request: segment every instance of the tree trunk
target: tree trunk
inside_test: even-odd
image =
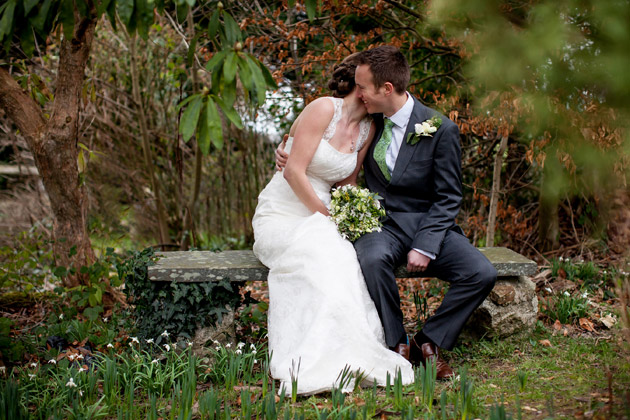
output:
[[[486,238],[486,246],[490,247],[494,246],[494,240],[496,224],[496,218],[498,203],[498,199],[501,181],[501,175],[503,159],[503,155],[507,147],[508,136],[503,136],[501,140],[499,148],[495,157],[492,187],[490,203],[488,222]]]
[[[81,266],[92,264],[94,258],[86,224],[87,202],[86,191],[78,170],[78,128],[80,101],[85,69],[90,53],[96,20],[88,17],[79,20],[75,26],[72,39],[62,39],[60,50],[60,58],[55,89],[55,95],[50,117],[47,122],[39,105],[24,91],[20,87],[6,70],[0,68],[0,105],[25,138],[32,153],[38,170],[50,200],[53,216],[53,225],[54,253],[58,265],[75,268],[78,274]],[[64,280],[64,286],[71,287],[88,283],[89,279],[77,274],[68,276]]]

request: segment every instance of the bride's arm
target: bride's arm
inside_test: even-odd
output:
[[[366,140],[361,149],[357,155],[357,165],[354,172],[350,176],[343,180],[338,182],[337,185],[339,187],[349,184],[356,185],[358,176],[364,160],[375,133],[375,127],[373,122],[370,127],[370,131]]]
[[[283,175],[299,199],[313,212],[319,212],[325,215],[329,215],[328,209],[316,194],[306,174],[306,170],[312,159],[322,139],[324,133],[334,114],[334,104],[329,100],[321,98],[312,102],[304,109],[296,122],[295,130],[293,134],[293,144]]]

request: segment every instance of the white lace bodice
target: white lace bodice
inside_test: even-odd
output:
[[[311,180],[318,184],[322,181],[330,188],[333,184],[346,178],[355,170],[357,163],[357,153],[364,146],[368,136],[370,128],[371,118],[366,116],[360,123],[359,133],[356,143],[355,151],[351,153],[343,153],[334,148],[329,142],[335,134],[336,128],[342,116],[342,112],[343,98],[338,98],[330,97],[334,105],[334,115],[325,131],[320,143],[307,170],[307,174]],[[290,136],[284,149],[289,153],[294,139]]]

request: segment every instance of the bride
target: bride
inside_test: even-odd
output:
[[[413,382],[413,370],[408,361],[385,346],[383,331],[375,306],[368,293],[353,245],[341,237],[329,216],[330,190],[335,185],[355,184],[362,163],[374,134],[374,127],[364,105],[357,95],[354,80],[355,65],[351,56],[336,66],[328,86],[335,96],[318,98],[306,107],[291,126],[285,150],[291,154],[283,172],[277,172],[258,197],[258,204],[252,222],[255,236],[254,253],[269,270],[268,282],[270,302],[268,323],[271,376],[281,382],[280,390],[291,393],[292,380],[297,382],[298,394],[314,394],[343,384],[346,392],[352,390],[355,380],[343,381],[341,373],[345,369],[361,380],[361,385],[385,384],[388,374],[392,382],[399,371],[404,384]]]

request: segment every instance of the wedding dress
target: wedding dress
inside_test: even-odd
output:
[[[404,384],[413,383],[413,369],[406,359],[386,347],[381,322],[366,287],[353,245],[341,237],[333,221],[319,212],[313,213],[300,201],[284,178],[282,172],[277,172],[258,197],[258,204],[252,222],[255,236],[254,253],[269,269],[268,282],[270,303],[268,317],[268,327],[271,376],[280,381],[288,396],[291,392],[292,379],[297,378],[297,393],[312,394],[339,386],[342,372],[346,366],[353,373],[360,371],[361,385],[385,384],[389,373],[391,384],[399,370]],[[342,154],[329,143],[342,114],[342,98],[330,98],[335,104],[334,115],[307,169],[307,175],[317,195],[327,206],[330,202],[330,191],[333,184],[348,177],[355,169],[357,162],[357,152],[363,145],[369,133],[370,119],[361,120],[356,152]],[[345,384],[344,391],[352,391],[354,379]],[[293,140],[289,137],[285,151],[290,152]]]

